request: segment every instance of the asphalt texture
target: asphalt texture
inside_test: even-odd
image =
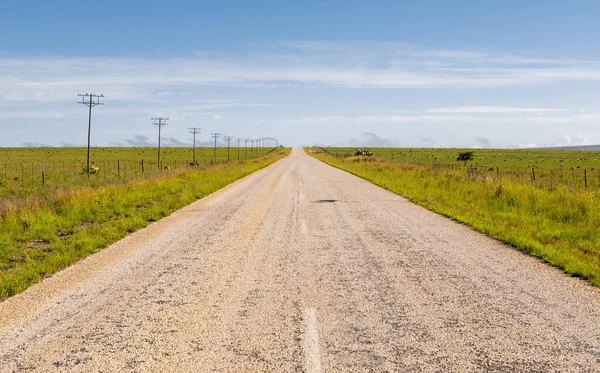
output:
[[[600,291],[510,247],[416,205],[399,196],[311,158],[298,148],[291,155],[141,230],[0,304],[0,372],[293,372],[600,371]]]

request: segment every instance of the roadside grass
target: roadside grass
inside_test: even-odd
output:
[[[600,190],[585,189],[549,182],[531,183],[505,176],[489,175],[471,176],[464,171],[398,162],[372,157],[337,157],[323,152],[319,149],[308,149],[308,153],[321,161],[365,179],[405,197],[414,202],[436,212],[468,225],[479,231],[509,244],[552,265],[559,267],[573,276],[583,277],[596,286],[600,286]]]
[[[469,170],[479,173],[495,173],[499,175],[509,175],[515,178],[519,177],[524,181],[532,180],[568,184],[575,187],[600,187],[600,151],[588,150],[556,150],[534,149],[469,149],[447,148],[369,148],[365,150],[375,157],[389,161],[429,167],[436,167]],[[322,148],[327,153],[339,157],[350,157],[356,154],[357,148],[329,148]],[[474,151],[474,159],[469,161],[465,164],[456,160],[460,152]]]
[[[0,300],[21,292],[34,283],[56,272],[128,235],[217,190],[276,161],[289,153],[289,149],[278,149],[263,157],[246,161],[174,171],[148,179],[134,180],[127,183],[95,187],[64,188],[42,195],[32,195],[14,203],[16,207],[5,212],[0,217]]]
[[[196,148],[196,164],[193,163],[194,152],[190,147],[167,147],[162,149],[160,167],[157,160],[157,149],[150,147],[92,147],[90,161],[96,172],[87,177],[86,169],[86,148],[51,147],[47,148],[29,148],[0,148],[0,202],[4,202],[4,198],[29,196],[33,194],[48,194],[60,188],[90,186],[97,187],[113,184],[122,184],[133,180],[154,178],[158,174],[183,169],[259,158],[271,152],[273,148],[219,147],[215,149],[206,147]]]

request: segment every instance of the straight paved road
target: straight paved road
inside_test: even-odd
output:
[[[517,371],[600,371],[600,293],[593,287],[454,222],[430,212],[369,183],[312,159],[297,148],[289,157],[134,234],[0,305],[0,370],[95,372],[123,371],[292,372]]]

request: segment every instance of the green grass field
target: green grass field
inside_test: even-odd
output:
[[[597,170],[599,152],[586,152],[490,150],[476,150],[473,168],[477,166],[484,171],[472,171],[470,165],[465,166],[455,160],[461,150],[455,149],[403,149],[374,149],[372,157],[354,156],[356,149],[315,148],[308,150],[309,154],[329,164],[352,173],[403,196],[422,206],[469,225],[478,230],[563,269],[567,273],[585,278],[595,285],[600,287],[600,194],[600,189],[597,183],[586,188],[581,183],[539,178],[534,181],[529,177],[520,177],[509,173],[495,172],[493,160],[499,160],[514,167],[527,167],[533,164],[539,165],[539,173],[545,170],[547,175],[556,165],[571,168]]]
[[[88,179],[85,171],[87,149],[83,148],[0,148],[0,197],[13,196],[25,196],[35,193],[46,193],[57,188],[92,185],[97,186],[130,181],[136,179],[154,177],[156,173],[191,167],[194,158],[192,148],[165,147],[161,149],[161,167],[158,168],[157,149],[148,147],[127,148],[121,147],[91,148],[90,164],[98,168],[98,172]],[[196,161],[199,166],[207,166],[215,163],[219,164],[235,161],[254,158],[266,155],[273,148],[239,148],[233,147],[229,149],[218,147],[215,161],[213,148],[196,148]]]
[[[496,173],[520,178],[524,181],[529,180],[535,177],[536,181],[549,181],[566,183],[578,187],[585,187],[587,177],[588,186],[600,187],[600,151],[574,150],[534,150],[512,149],[465,149],[443,148],[368,148],[374,157],[380,158],[392,162],[401,162],[414,165],[455,169],[471,169],[471,172],[486,173]],[[340,157],[353,156],[358,148],[323,148],[325,152]],[[474,151],[475,159],[465,164],[456,160],[459,152]]]
[[[192,167],[185,163],[185,156],[190,154],[189,149],[167,148],[164,160],[179,160],[184,165],[159,170],[140,172],[131,177],[124,175],[101,178],[103,169],[111,161],[122,159],[136,162],[151,153],[151,149],[104,148],[94,149],[96,164],[100,164],[100,173],[92,176],[97,178],[88,183],[87,176],[78,175],[67,183],[47,184],[41,187],[15,186],[11,194],[0,197],[0,300],[22,291],[34,283],[135,231],[221,188],[234,181],[266,166],[289,154],[289,148],[264,149],[250,158],[225,162],[228,149],[218,149],[221,162],[214,164],[207,163]],[[9,155],[13,161],[39,160],[38,156],[45,151],[49,160],[60,162],[73,159],[81,165],[85,155],[84,149],[4,149],[4,154]],[[199,154],[205,155],[208,151],[202,150]]]

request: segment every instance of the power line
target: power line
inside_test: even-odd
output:
[[[202,128],[192,127],[191,128],[187,128],[189,129],[189,133],[192,133],[193,135],[193,161],[194,165],[197,165],[196,158],[196,134],[199,134],[201,129]]]
[[[154,122],[152,124],[158,127],[158,162],[157,167],[160,171],[161,167],[161,128],[166,125],[167,125],[167,120],[170,118],[157,117],[153,117],[150,119]]]
[[[216,148],[217,140],[221,135],[221,133],[212,133],[210,134],[214,139],[214,162],[212,163],[216,164],[217,160],[216,153]]]
[[[103,105],[103,103],[100,103],[100,98],[104,98],[104,94],[97,95],[92,93],[78,94],[79,97],[82,97],[80,102],[77,103],[83,104],[89,107],[88,127],[87,146],[87,162],[86,171],[89,180],[90,170],[90,145],[91,129],[92,107],[99,105]]]

